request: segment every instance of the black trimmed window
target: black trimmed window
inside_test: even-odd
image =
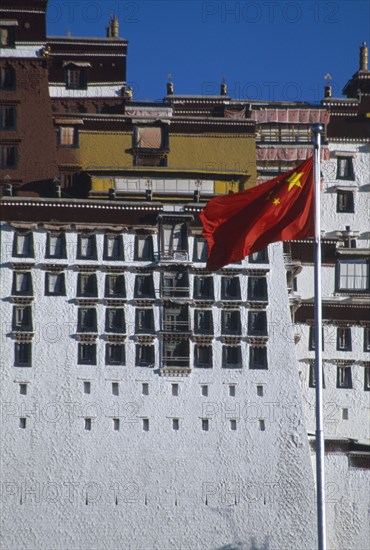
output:
[[[364,367],[364,390],[366,391],[370,391],[370,365],[368,364],[367,363]]]
[[[315,328],[314,326],[310,326],[309,329],[309,351],[314,351],[315,349]],[[324,328],[322,328],[322,351],[324,351]]]
[[[222,346],[222,368],[242,368],[242,357],[241,346]]]
[[[213,314],[211,309],[200,309],[194,311],[194,334],[213,335],[214,333],[213,318]]]
[[[0,89],[9,90],[15,89],[16,79],[15,68],[10,65],[6,65],[2,67],[0,67]]]
[[[162,297],[167,297],[180,298],[189,297],[189,275],[187,271],[178,271],[174,272],[163,272],[161,276],[161,283]]]
[[[153,261],[154,259],[153,239],[152,235],[135,235],[135,239],[134,260],[137,261]]]
[[[354,211],[354,195],[353,191],[342,190],[338,190],[337,193],[337,212],[342,213],[353,213]]]
[[[104,246],[103,259],[109,261],[124,261],[124,255],[123,240],[122,235],[104,235]]]
[[[65,273],[45,273],[45,296],[65,296],[66,294],[65,277]]]
[[[309,387],[311,388],[315,388],[316,386],[316,380],[315,365],[314,363],[310,363],[309,368]],[[324,369],[322,369],[322,387],[325,388],[325,382]]]
[[[123,274],[119,275],[114,275],[108,274],[110,275],[106,275],[105,282],[105,297],[110,298],[126,298],[125,276]]]
[[[124,344],[116,344],[106,343],[106,355],[105,360],[107,365],[125,365],[126,360],[125,353],[125,348]]]
[[[79,308],[78,311],[78,329],[77,329],[79,333],[97,333],[97,313],[95,308]]]
[[[126,330],[125,317],[125,312],[124,308],[107,308],[106,311],[105,328],[106,332],[111,333],[116,333],[125,334]]]
[[[163,305],[163,311],[162,330],[166,332],[189,332],[189,313],[187,305],[171,304],[172,303]]]
[[[15,342],[14,349],[14,365],[18,367],[32,367],[32,344],[28,342]]]
[[[370,290],[370,278],[369,274],[370,268],[369,260],[365,259],[351,260],[353,259],[345,259],[341,260],[338,260],[336,268],[337,270],[337,292],[366,292]]]
[[[221,300],[240,300],[241,298],[240,280],[238,276],[232,276],[228,277],[226,276],[221,277]]]
[[[135,280],[134,298],[144,299],[146,298],[151,299],[155,299],[154,283],[153,276],[150,274],[146,275],[136,275]]]
[[[268,250],[267,248],[263,249],[263,250],[253,253],[248,256],[248,259],[249,263],[261,263],[266,264],[264,263],[269,263]]]
[[[135,332],[138,334],[152,334],[154,331],[154,312],[152,308],[136,308],[135,315]]]
[[[189,340],[164,340],[162,346],[163,344],[163,357],[162,355],[163,366],[172,367],[189,367],[190,362],[189,349]]]
[[[268,369],[267,348],[265,347],[252,347],[252,345],[249,349],[249,369],[259,369],[266,370]]]
[[[59,233],[53,233],[49,232],[47,235],[46,251],[45,258],[65,259],[67,258],[66,237],[65,232]]]
[[[188,243],[187,226],[185,222],[181,222],[173,224],[163,224],[161,227],[161,256],[163,259],[168,258],[183,259],[187,260],[188,258],[187,251],[188,253]]]
[[[351,366],[347,366],[339,365],[337,368],[337,388],[342,388],[351,389],[352,387],[352,371]]]
[[[79,343],[78,346],[78,364],[87,365],[96,365],[96,354],[97,348],[96,344],[91,344]]]
[[[87,89],[88,76],[87,71],[87,67],[79,67],[71,65],[67,67],[65,72],[66,80],[66,89]]]
[[[253,301],[260,301],[267,302],[268,300],[267,280],[266,277],[260,277],[248,276],[248,288],[247,292],[248,300]]]
[[[352,346],[351,329],[350,327],[338,327],[337,330],[337,350],[340,351],[350,351],[352,350]]]
[[[6,24],[0,24],[0,49],[13,48],[15,48],[15,33],[16,35],[15,29],[16,29],[15,25]]]
[[[86,273],[78,273],[77,292],[77,297],[98,297],[97,284],[97,279],[96,274]]]
[[[18,147],[15,145],[8,144],[0,145],[0,168],[5,169],[16,169],[18,162]]]
[[[89,235],[79,234],[78,237],[77,258],[82,259],[97,260],[97,256],[96,237],[95,235]]]
[[[208,253],[208,248],[206,239],[203,237],[194,236],[194,242],[193,261],[196,262],[205,262],[207,261]]]
[[[237,336],[241,335],[241,319],[239,310],[223,310],[221,313],[221,326],[222,334],[227,335],[233,335]]]
[[[0,130],[7,131],[16,130],[16,106],[0,105]]]
[[[248,335],[253,336],[267,336],[267,318],[266,311],[262,310],[263,311],[248,311]]]
[[[79,134],[77,126],[60,126],[58,129],[58,145],[62,147],[79,147]]]
[[[12,293],[13,296],[32,296],[33,294],[32,276],[31,272],[17,272],[13,272]]]
[[[204,346],[198,345],[194,345],[194,366],[198,368],[213,368],[213,349],[211,345]]]
[[[214,300],[214,280],[212,276],[194,276],[194,300]]]
[[[32,332],[33,328],[32,311],[32,306],[14,306],[13,309],[12,327],[13,331],[18,332]]]
[[[147,367],[154,367],[155,359],[155,350],[154,345],[136,345],[136,360],[135,362],[136,366]]]
[[[370,352],[370,327],[364,327],[364,352]]]
[[[337,179],[351,180],[355,180],[354,173],[353,162],[353,158],[349,156],[338,156],[337,159]]]
[[[34,258],[34,253],[33,234],[30,232],[24,232],[18,231],[14,233],[13,244],[13,257],[29,257]]]

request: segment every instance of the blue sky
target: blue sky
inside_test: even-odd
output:
[[[110,14],[116,13],[120,20],[120,36],[129,41],[127,80],[133,87],[135,99],[162,99],[165,93],[168,75],[172,74],[176,94],[218,94],[221,80],[224,76],[230,97],[243,99],[320,101],[323,97],[324,77],[328,73],[332,76],[333,96],[340,97],[343,86],[358,68],[359,48],[362,41],[370,42],[370,3],[366,0],[339,0],[335,1],[315,0],[282,1],[278,0],[137,0],[49,0],[47,23],[49,35],[65,35],[68,30],[75,36],[104,37]]]

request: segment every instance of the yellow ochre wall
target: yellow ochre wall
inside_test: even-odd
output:
[[[133,159],[132,155],[126,151],[132,149],[132,133],[121,133],[95,132],[81,131],[79,137],[80,160],[83,170],[104,168],[109,169],[123,169],[132,167],[133,163]]]

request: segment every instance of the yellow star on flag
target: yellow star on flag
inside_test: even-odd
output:
[[[273,201],[273,204],[276,206],[280,204],[280,200],[279,198],[275,198]]]
[[[295,186],[302,188],[302,185],[300,181],[301,177],[305,174],[302,172],[303,173],[298,173],[294,172],[286,181],[289,183],[288,192]]]

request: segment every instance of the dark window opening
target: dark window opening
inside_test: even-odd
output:
[[[98,294],[97,289],[97,281],[96,274],[88,274],[78,273],[77,296],[80,297],[97,297]]]
[[[78,346],[78,364],[92,365],[96,365],[96,344],[83,344],[79,343]]]
[[[248,300],[253,301],[268,301],[267,285],[267,281],[265,277],[257,277],[250,276],[248,279]]]
[[[106,365],[125,365],[125,346],[122,344],[106,344]]]
[[[337,331],[337,350],[342,351],[351,351],[352,349],[351,332],[351,328],[347,327],[345,328],[338,328]]]
[[[105,235],[104,242],[104,260],[123,261],[124,259],[124,253],[122,235],[109,236],[111,235]]]
[[[135,332],[138,334],[150,334],[154,332],[154,313],[153,309],[145,308],[147,309],[136,309],[135,316]]]
[[[227,335],[241,335],[241,325],[240,310],[227,310],[221,312],[222,317],[222,334]]]
[[[194,333],[196,334],[213,335],[214,331],[213,324],[213,319],[212,310],[194,310]]]
[[[248,311],[248,335],[255,336],[267,336],[267,320],[266,311]]]
[[[221,300],[240,300],[241,298],[240,281],[239,277],[221,277]]]
[[[214,288],[213,277],[207,276],[194,276],[194,299],[199,300],[214,300]]]
[[[267,347],[250,347],[249,360],[249,369],[268,369],[267,352]]]
[[[125,279],[124,275],[107,275],[105,281],[105,297],[112,298],[126,298]]]
[[[352,191],[341,191],[341,190],[337,192],[337,212],[342,212],[353,213],[354,211],[354,195]]]
[[[353,158],[351,157],[338,157],[337,160],[337,179],[354,180]]]
[[[155,350],[153,345],[136,345],[136,366],[154,367],[155,359]]]
[[[135,252],[134,256],[136,261],[153,261],[154,259],[153,243],[153,239],[152,235],[135,235]]]
[[[140,298],[144,299],[147,298],[151,299],[155,298],[153,275],[137,275],[135,279],[135,287],[134,294],[135,298]]]
[[[194,350],[194,363],[195,367],[200,368],[212,368],[213,364],[213,353],[212,346],[205,346],[195,345]]]
[[[222,346],[222,368],[242,368],[242,359],[241,346]]]
[[[65,273],[45,273],[45,295],[50,296],[66,296],[65,277]]]
[[[117,308],[119,309],[111,308],[106,308],[106,326],[105,328],[106,332],[115,333],[119,333],[124,334],[126,330],[125,323],[125,313],[123,308]]]

